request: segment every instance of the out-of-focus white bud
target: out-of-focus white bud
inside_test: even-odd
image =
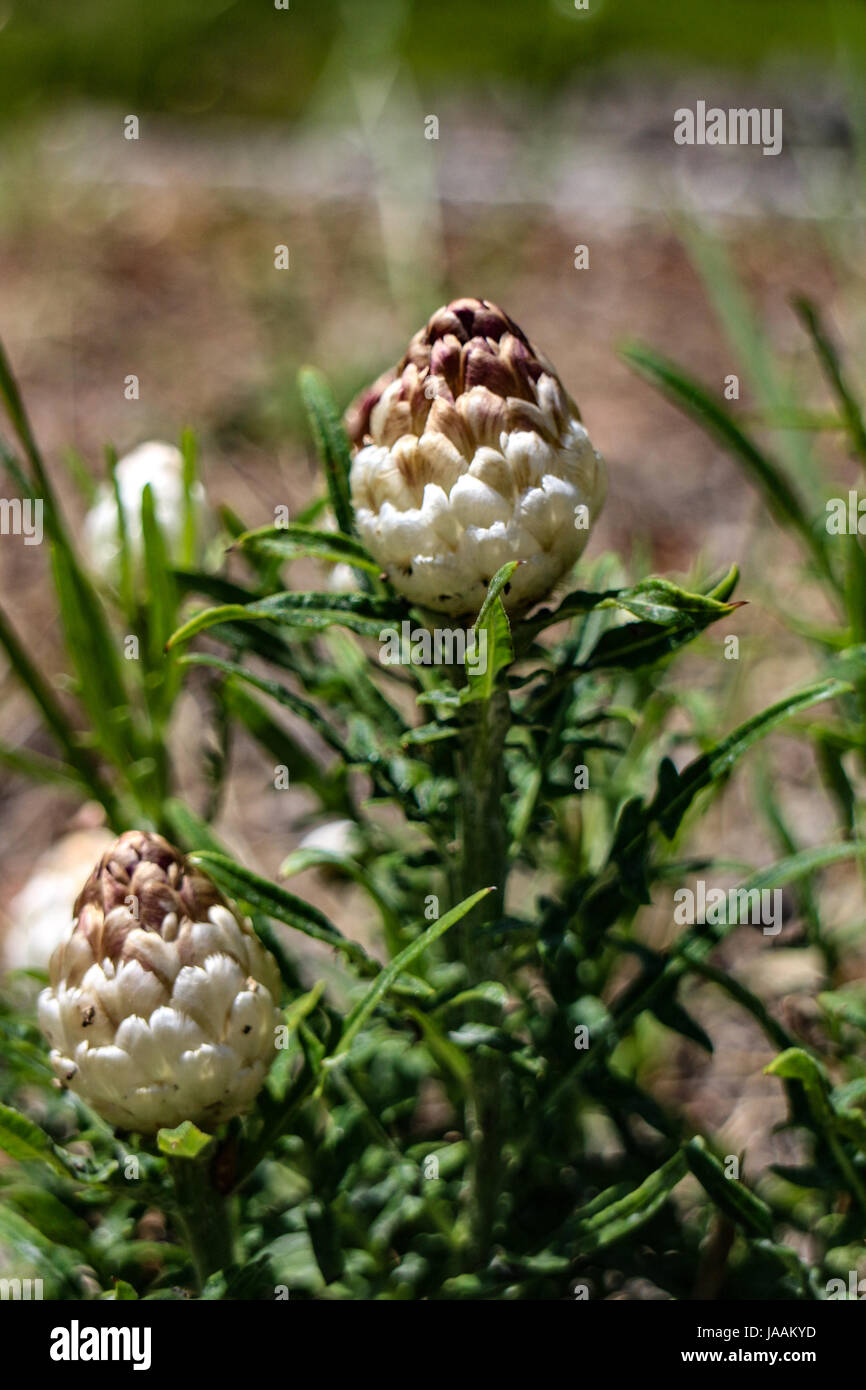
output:
[[[7,969],[30,969],[47,970],[50,956],[59,943],[68,935],[70,920],[69,909],[94,861],[113,843],[114,835],[104,827],[74,831],[64,836],[38,859],[30,879],[9,903],[9,926],[1,942],[3,963]]]
[[[169,559],[174,563],[180,562],[184,528],[185,505],[183,477],[183,457],[179,449],[167,443],[152,440],[142,444],[118,461],[115,472],[134,572],[140,573],[143,560],[142,499],[145,488],[150,485],[153,495],[155,516],[165,542]],[[85,550],[92,570],[105,580],[116,581],[120,554],[117,506],[113,488],[103,484],[84,522]],[[204,537],[209,520],[204,490],[197,480],[191,488],[191,500],[196,521],[196,532],[200,540]]]
[[[353,592],[358,590],[358,580],[356,572],[349,564],[341,562],[334,565],[328,581],[328,590],[335,593]]]
[[[340,819],[319,825],[305,835],[297,846],[297,850],[311,850],[344,856],[354,855],[360,847],[360,837],[357,825],[351,819]]]

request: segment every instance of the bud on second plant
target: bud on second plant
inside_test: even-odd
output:
[[[133,831],[122,835],[100,860],[75,903],[73,933],[55,950],[50,963],[50,985],[39,998],[39,1023],[51,1046],[51,1061],[59,1080],[118,1128],[148,1133],[190,1120],[208,1129],[247,1109],[260,1089],[274,1054],[280,984],[276,963],[238,911],[223,897],[211,880],[158,835]]]

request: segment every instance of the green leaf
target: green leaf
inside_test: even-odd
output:
[[[206,823],[182,801],[173,798],[164,803],[163,812],[170,827],[172,834],[185,850],[211,850],[217,853],[222,853],[222,847]]]
[[[231,896],[291,927],[342,952],[356,964],[366,968],[367,972],[379,969],[359,944],[344,937],[323,913],[301,899],[242,866],[223,854],[204,851],[191,855],[192,861],[199,864]]]
[[[154,671],[166,666],[165,646],[175,625],[177,612],[177,597],[173,578],[169,568],[166,545],[156,514],[152,486],[148,483],[141,495],[141,522],[148,595],[147,615],[149,652],[149,664]]]
[[[194,493],[198,470],[198,446],[195,432],[187,428],[181,434],[180,445],[183,461],[183,491],[184,499],[181,556],[182,564],[186,567],[193,563],[196,554],[198,525]]]
[[[323,375],[314,368],[304,367],[299,374],[298,384],[319,456],[324,468],[332,508],[340,531],[351,536],[355,530],[349,485],[349,476],[351,465],[351,446],[330,388]]]
[[[620,670],[635,671],[655,666],[695,639],[706,625],[683,620],[678,623],[662,627],[656,624],[641,622],[631,623],[605,631],[576,670],[585,673],[604,670]]]
[[[683,240],[695,265],[730,346],[743,366],[749,390],[758,407],[760,423],[779,428],[777,447],[799,480],[814,493],[821,485],[821,471],[812,453],[807,431],[822,427],[822,418],[803,409],[802,388],[786,357],[781,359],[763,328],[743,286],[742,279],[720,237],[688,220],[681,222]],[[736,411],[745,409],[739,404]]]
[[[771,1236],[774,1224],[772,1210],[736,1178],[727,1178],[723,1164],[707,1148],[704,1140],[698,1137],[691,1140],[685,1145],[684,1152],[689,1168],[706,1192],[722,1212],[747,1232],[763,1237]]]
[[[3,440],[0,437],[0,463],[9,474],[22,498],[29,498],[36,501],[33,486],[24,473],[16,457]]]
[[[281,705],[310,724],[327,744],[347,760],[351,761],[350,755],[339,735],[334,731],[315,706],[295,694],[279,683],[256,676],[243,667],[203,653],[194,653],[183,658],[183,665],[198,665],[210,667],[260,691],[273,699]]]
[[[74,1170],[74,1165],[42,1129],[23,1114],[8,1106],[0,1103],[0,1148],[12,1158],[20,1162],[37,1163],[50,1167],[55,1172],[68,1177]]]
[[[670,1193],[686,1175],[687,1167],[683,1154],[679,1152],[627,1194],[622,1196],[622,1184],[608,1189],[576,1212],[566,1224],[565,1239],[557,1237],[556,1246],[567,1245],[582,1257],[595,1253],[630,1235],[657,1214],[667,1200]]]
[[[277,721],[265,707],[245,690],[240,680],[229,679],[223,685],[223,700],[229,715],[239,721],[276,763],[287,767],[291,784],[304,784],[318,797],[324,809],[349,814],[352,809],[346,786],[345,767],[338,762],[333,769],[324,770],[314,758],[303,741]],[[310,705],[310,712],[317,716],[317,711]]]
[[[284,1023],[290,1033],[296,1031],[303,1020],[311,1014],[317,1006],[325,988],[324,980],[316,982],[312,989],[295,999],[284,1011]]]
[[[4,349],[0,342],[0,395],[14,431],[31,466],[35,483],[33,493],[44,500],[49,532],[56,539],[58,535],[58,511],[55,495],[50,479],[34,437],[19,389]]]
[[[331,1064],[345,1053],[354,1038],[374,1011],[380,1001],[402,973],[434,942],[471,911],[476,904],[495,889],[491,887],[482,889],[469,896],[426,929],[382,970],[364,997],[350,1012],[346,1019],[342,1035],[334,1052],[328,1060]]]
[[[141,748],[130,719],[130,702],[121,672],[117,643],[108,626],[105,612],[89,581],[78,569],[70,552],[59,546],[52,546],[52,560],[55,583],[67,650],[76,673],[78,694],[104,749],[119,769],[125,773],[140,754]]]
[[[298,524],[291,524],[284,527],[270,526],[247,532],[239,536],[232,548],[274,556],[286,560],[307,556],[331,563],[344,563],[372,574],[379,574],[382,568],[356,539],[338,533],[322,531]]]
[[[862,990],[847,989],[846,990],[826,991],[817,996],[818,1003],[831,1020],[845,1023],[866,1034],[866,997]]]
[[[363,889],[379,910],[389,935],[389,940],[395,941],[399,939],[401,928],[400,917],[380,890],[370,872],[349,855],[313,847],[296,849],[280,864],[279,877],[287,879],[311,868],[330,868],[351,878]]]
[[[791,1047],[782,1052],[765,1070],[766,1074],[778,1076],[781,1080],[798,1081],[803,1087],[815,1129],[829,1148],[845,1189],[852,1195],[860,1209],[861,1217],[866,1215],[866,1191],[861,1174],[849,1155],[842,1140],[852,1138],[859,1148],[863,1139],[863,1128],[853,1111],[844,1108],[840,1114],[835,1108],[826,1073],[822,1065],[801,1047]]]
[[[675,364],[644,345],[632,343],[620,350],[624,360],[725,447],[759,489],[769,509],[779,522],[799,534],[822,573],[835,584],[826,551],[826,536],[814,526],[790,482],[779,467],[741,430],[730,413],[698,382],[686,374]]]
[[[136,610],[134,574],[134,561],[128,533],[126,512],[123,503],[117,471],[118,456],[115,449],[108,445],[105,451],[108,470],[114,497],[118,546],[118,584],[121,603],[125,615],[131,620]]]
[[[55,1287],[54,1297],[60,1296],[56,1280],[62,1284],[67,1280],[73,1265],[81,1263],[81,1252],[66,1247],[46,1236],[24,1217],[10,1206],[0,1203],[0,1245],[7,1260],[13,1256],[13,1265],[19,1278],[40,1277]],[[81,1296],[66,1292],[67,1297]]]
[[[160,1151],[169,1157],[196,1160],[213,1140],[213,1136],[203,1132],[188,1119],[173,1129],[162,1128],[157,1132],[157,1144]]]
[[[837,400],[853,446],[862,462],[866,463],[866,427],[860,407],[846,380],[838,354],[823,323],[819,308],[813,301],[804,296],[793,299],[794,307],[802,323],[811,337],[826,378]]]
[[[46,1188],[14,1184],[2,1189],[2,1200],[7,1206],[11,1206],[30,1222],[32,1226],[51,1241],[84,1252],[89,1248],[91,1230],[86,1221],[71,1211],[66,1204]]]
[[[672,839],[686,811],[699,791],[726,775],[745,752],[768,733],[793,715],[818,703],[850,692],[851,684],[834,679],[828,679],[806,687],[779,701],[744,723],[690,764],[680,774],[668,759],[661,764],[657,794],[647,813],[658,822],[668,839]]]
[[[100,1296],[100,1301],[129,1301],[138,1300],[138,1294],[132,1285],[123,1279],[115,1279],[114,1284],[114,1288],[110,1291],[105,1293]]]
[[[82,749],[74,731],[52,691],[30,659],[3,613],[0,609],[0,642],[13,669],[39,710],[48,728],[62,750],[68,763],[73,768],[94,797],[105,806],[114,821],[116,806],[113,795],[101,777],[91,757]]]
[[[698,593],[686,590],[663,578],[652,576],[629,588],[603,590],[596,593],[578,590],[566,595],[555,610],[542,610],[527,622],[521,624],[521,632],[534,636],[549,626],[572,618],[610,609],[620,609],[648,622],[665,626],[680,623],[682,619],[712,621],[729,613],[737,606],[726,602],[739,580],[739,569],[734,564],[710,593]]]
[[[433,722],[410,729],[402,736],[401,745],[405,747],[419,746],[451,739],[458,735],[459,729],[457,725],[446,725],[441,723]]]
[[[809,1090],[813,1090],[823,1095],[826,1087],[826,1076],[820,1064],[802,1048],[795,1047],[786,1049],[765,1068],[766,1074],[786,1079],[798,1080]]]
[[[800,851],[752,874],[740,888],[747,890],[759,890],[786,887],[820,870],[862,855],[866,854],[866,846],[859,842],[847,842],[840,844],[821,846]]]
[[[0,765],[35,781],[76,789],[80,789],[81,779],[74,769],[55,760],[34,752],[20,748],[12,748],[0,742]]]
[[[714,1049],[712,1040],[701,1026],[673,997],[662,997],[653,1004],[653,1012],[658,1021],[668,1028],[695,1043],[711,1055]]]
[[[314,1200],[308,1204],[305,1213],[305,1218],[315,1259],[326,1285],[340,1279],[343,1273],[343,1253],[340,1240],[340,1227],[331,1205]]]
[[[501,597],[519,564],[514,561],[503,565],[491,581],[487,595],[472,629],[476,636],[476,661],[483,651],[484,671],[478,671],[466,663],[467,684],[461,692],[461,703],[490,699],[496,686],[498,674],[515,659],[510,623]]]
[[[477,628],[483,625],[503,592],[507,592],[513,575],[522,562],[518,561],[510,561],[501,566],[489,583],[487,594],[473,626]]]
[[[396,608],[393,600],[378,598],[365,594],[300,593],[284,592],[242,606],[238,604],[227,604],[198,612],[172,635],[167,645],[172,648],[200,633],[225,622],[270,621],[310,631],[322,631],[334,625],[343,626],[363,636],[378,637],[384,627],[399,624],[405,612]]]

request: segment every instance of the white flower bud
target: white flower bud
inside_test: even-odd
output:
[[[208,1129],[247,1109],[262,1085],[275,1051],[275,1029],[279,1021],[279,976],[275,962],[249,926],[206,876],[158,835],[134,831],[123,834],[100,860],[75,903],[73,931],[51,956],[50,987],[39,996],[39,1023],[51,1046],[51,1061],[58,1078],[116,1127],[147,1133],[190,1120]]]
[[[318,825],[302,837],[297,846],[298,850],[311,850],[334,854],[351,856],[360,849],[361,839],[356,823],[349,819],[339,819]]]
[[[151,485],[155,516],[166,545],[169,558],[174,564],[180,560],[184,528],[185,503],[183,477],[183,455],[175,446],[157,440],[142,444],[118,461],[115,471],[133,569],[139,575],[143,562],[142,499],[145,488]],[[92,570],[105,580],[116,580],[120,551],[117,504],[112,486],[103,485],[84,522],[85,550]],[[204,488],[197,480],[191,489],[191,499],[200,536],[204,531],[207,517]]]
[[[576,407],[552,367],[506,314],[488,301],[460,299],[438,310],[412,341],[402,362],[359,397],[347,414],[347,427],[357,450],[351,469],[351,488],[359,534],[396,589],[418,605],[457,616],[478,612],[493,574],[507,561],[522,561],[503,597],[507,608],[517,612],[544,598],[580,556],[604,500],[606,479],[603,460],[593,448]]]

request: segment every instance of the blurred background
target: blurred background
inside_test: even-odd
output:
[[[812,673],[814,658],[779,617],[779,603],[804,614],[793,555],[728,457],[621,362],[617,348],[632,337],[651,342],[722,394],[728,374],[740,376],[739,418],[763,434],[802,478],[855,476],[837,435],[813,432],[796,412],[825,402],[813,357],[788,301],[804,290],[820,302],[857,379],[866,356],[863,172],[866,155],[866,7],[858,0],[730,0],[724,5],[633,0],[497,0],[292,0],[285,10],[265,0],[0,1],[0,331],[59,487],[76,517],[86,505],[67,465],[73,448],[95,478],[104,477],[106,443],[123,453],[142,441],[196,430],[209,496],[236,509],[249,526],[264,524],[282,502],[295,514],[319,490],[294,380],[308,361],[328,373],[341,403],[402,353],[407,339],[442,301],[468,293],[500,302],[556,364],[610,470],[609,502],[589,552],[616,551],[633,575],[651,569],[679,578],[737,561],[743,568],[740,664],[695,659],[694,691],[724,686],[715,716],[727,726]],[[270,873],[304,832],[303,811],[289,796],[276,806],[263,756],[240,748],[220,831],[239,853]],[[89,821],[69,797],[0,771],[0,864],[6,905],[56,837]],[[691,1057],[663,1080],[738,1138],[777,1089],[761,1075],[751,1036],[740,1034],[721,1060]],[[44,550],[7,537],[0,545],[2,603],[44,672],[63,670]],[[755,147],[679,147],[672,140],[676,108],[707,106],[782,108],[783,150],[774,158]],[[732,858],[770,853],[743,778],[701,831]],[[788,812],[809,843],[827,831],[805,751],[786,743],[775,768]],[[0,670],[0,737],[39,750],[36,718],[9,674]],[[815,980],[790,951],[772,989],[796,1000]],[[297,883],[327,906],[333,886]],[[139,399],[125,399],[124,380],[139,377]],[[275,268],[276,247],[288,247],[288,269]],[[576,269],[576,247],[587,247],[588,266]],[[839,895],[859,892],[841,873]]]

